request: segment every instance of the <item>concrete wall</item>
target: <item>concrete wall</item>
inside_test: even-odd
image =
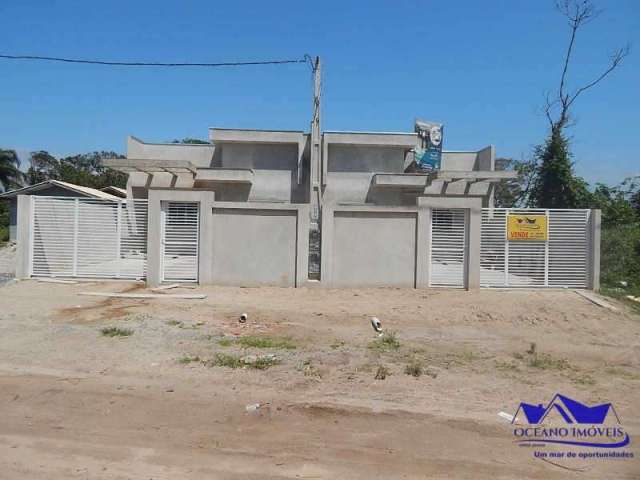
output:
[[[366,172],[389,173],[402,173],[404,168],[405,150],[401,148],[392,146],[370,146],[330,144],[326,150],[328,153],[328,172]]]
[[[472,171],[477,164],[477,152],[461,152],[443,151],[441,165],[441,170],[462,171]]]
[[[213,249],[212,274],[212,281],[217,284],[226,285],[271,285],[287,287],[295,286],[296,268],[297,219],[295,211],[281,211],[213,208],[214,232],[212,245],[204,245],[203,248]]]
[[[198,167],[207,168],[211,166],[213,159],[215,148],[212,144],[156,144],[146,143],[130,135],[127,140],[127,158],[134,159],[167,160],[187,160]]]
[[[285,205],[281,204],[216,202],[213,206],[212,220],[213,226],[212,244],[200,246],[211,250],[210,278],[212,283],[224,285],[239,285],[243,286],[266,285],[289,287],[300,286],[306,282],[308,273],[308,249],[309,209],[308,205]]]
[[[416,239],[417,213],[403,212],[357,212],[337,211],[334,216],[333,233],[332,280],[332,287],[345,287],[352,286],[373,287],[384,286],[415,287]]]

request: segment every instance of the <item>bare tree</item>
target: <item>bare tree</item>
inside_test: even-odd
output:
[[[549,123],[552,131],[561,131],[570,122],[570,108],[578,97],[587,90],[595,86],[616,69],[630,52],[630,48],[628,44],[614,51],[611,56],[607,67],[591,81],[570,91],[567,85],[569,69],[578,31],[584,26],[599,15],[601,11],[595,8],[590,0],[557,0],[556,9],[567,19],[570,30],[570,38],[564,60],[562,72],[558,88],[554,93],[548,92],[546,96],[546,101],[544,112]]]

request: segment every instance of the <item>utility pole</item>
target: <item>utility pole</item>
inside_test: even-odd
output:
[[[320,246],[321,198],[322,194],[321,189],[321,103],[321,64],[320,57],[316,56],[312,64],[314,78],[313,111],[311,126],[310,169],[310,221],[309,244],[309,279],[316,280],[320,280]]]

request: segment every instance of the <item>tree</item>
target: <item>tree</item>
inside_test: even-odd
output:
[[[21,186],[23,178],[23,174],[20,170],[20,161],[15,151],[16,150],[8,150],[0,149],[0,184],[4,191]]]
[[[57,159],[45,151],[32,152],[31,159],[31,166],[27,173],[27,178],[31,184],[51,179],[64,181],[75,184],[99,189],[108,186],[126,187],[127,175],[103,166],[103,158],[125,158],[114,152],[101,151],[75,155]]]
[[[527,205],[531,187],[535,179],[536,168],[536,164],[535,160],[517,160],[510,158],[496,158],[495,165],[496,170],[501,170],[514,171],[518,173],[518,177],[500,182],[496,185],[494,194],[495,207],[519,207]]]
[[[31,152],[30,162],[30,166],[26,174],[27,182],[31,185],[50,179],[58,179],[59,163],[57,159],[45,151]]]
[[[620,66],[624,59],[629,53],[629,46],[621,47],[613,53],[607,67],[591,81],[579,87],[570,90],[568,86],[568,75],[578,31],[585,25],[598,16],[600,12],[596,10],[590,0],[563,0],[556,3],[556,8],[568,21],[570,35],[558,87],[555,93],[547,92],[544,111],[550,127],[549,135],[545,143],[536,148],[535,157],[538,163],[536,178],[529,201],[529,205],[547,208],[579,208],[587,197],[586,183],[581,179],[574,176],[569,143],[564,130],[571,124],[571,108],[579,96],[599,83]]]

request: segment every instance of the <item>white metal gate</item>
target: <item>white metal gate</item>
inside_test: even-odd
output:
[[[519,209],[485,208],[482,213],[480,282],[483,287],[557,287],[588,288],[589,282],[591,242],[590,233],[590,210],[530,209]],[[507,218],[509,214],[548,215],[548,241],[507,241]]]
[[[198,282],[199,221],[199,204],[195,202],[162,202],[162,281]]]
[[[34,276],[86,277],[138,279],[146,276],[147,246],[147,200],[114,201],[84,198],[31,196],[32,207],[30,274]]]
[[[430,286],[464,287],[466,272],[466,253],[467,249],[466,220],[467,216],[465,209],[433,209],[431,225],[430,280]]]

